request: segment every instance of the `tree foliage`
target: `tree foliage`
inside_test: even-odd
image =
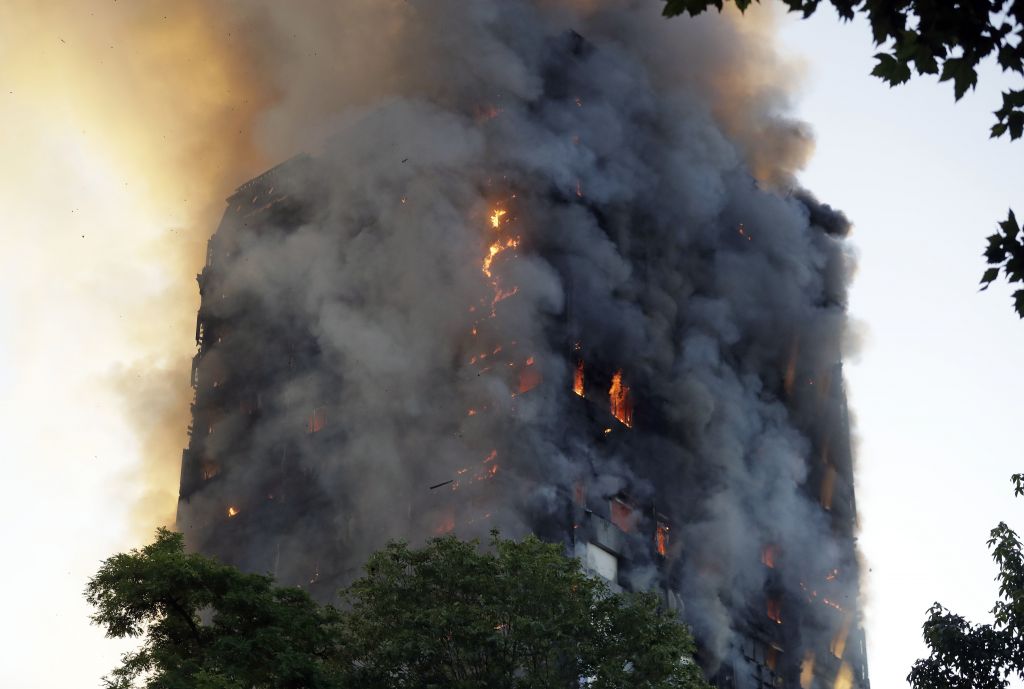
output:
[[[881,49],[875,56],[876,64],[872,73],[892,86],[908,81],[913,75],[937,75],[940,81],[952,83],[955,99],[959,100],[978,83],[978,66],[985,58],[994,57],[1001,70],[1024,78],[1024,0],[966,0],[958,2],[938,0],[828,0],[844,20],[852,20],[857,13],[864,15],[871,27],[874,41]],[[999,224],[999,231],[988,237],[989,244],[984,254],[989,266],[982,278],[982,289],[986,288],[1003,272],[1010,283],[1024,282],[1024,248],[1019,237],[1020,230],[1011,210],[1007,220]],[[1009,135],[1011,141],[1024,136],[1024,88],[1004,90],[1001,107],[995,111],[995,121],[990,130],[990,137]],[[712,7],[722,10],[724,0],[665,0],[664,15],[669,16],[684,14],[697,15]],[[822,0],[782,0],[789,9],[809,18],[817,9]],[[1015,311],[1024,319],[1024,288],[1014,292]],[[751,0],[734,0],[741,12],[751,5]]]
[[[184,552],[183,535],[159,529],[155,542],[142,549],[108,558],[86,587],[86,599],[96,610],[91,621],[106,628],[108,638],[142,637],[141,647],[124,655],[122,662],[105,681],[109,689],[128,689],[141,679],[149,689],[247,689],[261,687],[318,689],[337,686],[338,675],[330,663],[337,654],[341,617],[332,607],[317,605],[302,589],[274,587],[271,577],[244,573],[205,557]]]
[[[529,537],[519,542],[493,537],[489,551],[451,537],[436,539],[416,550],[398,541],[370,557],[363,577],[342,592],[343,608],[317,604],[301,589],[275,586],[270,577],[245,574],[200,555],[185,553],[181,535],[160,529],[153,545],[108,559],[88,585],[85,596],[96,609],[92,619],[112,637],[141,637],[141,648],[129,653],[106,681],[112,689],[141,685],[151,689],[429,688],[462,689],[569,688],[584,682],[594,689],[705,689],[700,669],[691,661],[695,649],[688,631],[672,616],[659,610],[654,594],[613,594],[604,583],[583,573],[578,562],[563,555],[560,547]]]
[[[974,624],[936,603],[932,607],[923,626],[924,639],[930,650],[929,657],[916,661],[907,679],[915,689],[1006,689],[1012,676],[1024,681],[1024,550],[1017,534],[1003,522],[991,531],[988,544],[999,570],[996,580],[999,584],[999,596],[992,610],[994,621],[990,624]],[[1024,473],[1012,476],[1016,496],[1024,495]]]
[[[998,224],[998,232],[988,237],[988,245],[984,253],[985,259],[990,267],[985,272],[981,280],[982,290],[986,289],[998,276],[1001,269],[1009,283],[1016,284],[1024,282],[1024,243],[1021,236],[1021,227],[1011,209],[1006,220]],[[1020,317],[1024,319],[1024,288],[1014,290],[1013,297],[1016,311]]]

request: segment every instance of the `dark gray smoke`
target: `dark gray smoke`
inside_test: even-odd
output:
[[[793,173],[810,148],[805,128],[785,117],[786,91],[774,83],[771,49],[723,17],[664,22],[655,3],[606,0],[373,2],[338,13],[325,4],[291,16],[272,6],[244,13],[274,56],[267,65],[286,96],[266,118],[267,133],[283,150],[302,141],[314,156],[284,166],[234,197],[212,247],[203,293],[204,344],[198,368],[199,398],[191,454],[201,453],[210,478],[183,503],[178,521],[198,545],[296,581],[343,581],[388,537],[423,538],[449,529],[473,536],[495,526],[513,535],[569,518],[572,497],[587,507],[628,495],[638,532],[653,532],[656,520],[672,524],[665,560],[630,544],[628,583],[646,587],[664,578],[681,599],[710,670],[741,652],[742,642],[780,600],[790,666],[799,666],[806,648],[827,649],[840,624],[857,624],[857,572],[848,426],[840,365],[846,328],[846,286],[852,265],[846,217],[794,186]],[[634,419],[630,430],[608,415],[610,377],[619,369],[630,390]],[[587,403],[571,393],[578,359],[587,370]],[[313,69],[306,54],[319,49],[330,59]],[[495,241],[502,247],[488,266],[483,263]],[[295,136],[298,121],[315,133]],[[241,512],[228,523],[227,505]]]

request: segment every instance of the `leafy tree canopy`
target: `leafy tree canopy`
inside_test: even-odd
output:
[[[990,624],[974,624],[936,603],[932,607],[923,628],[924,639],[930,650],[930,657],[916,661],[907,679],[915,689],[1006,689],[1012,676],[1024,681],[1024,551],[1018,535],[1003,522],[991,531],[988,545],[1000,570],[995,580],[999,583],[999,597],[992,610],[994,621]],[[1016,496],[1024,495],[1024,473],[1012,476]]]
[[[872,74],[894,86],[908,81],[914,73],[938,75],[939,81],[951,81],[957,101],[978,82],[977,68],[982,61],[992,55],[1004,72],[1024,78],[1024,0],[828,0],[844,20],[852,20],[857,13],[864,15],[871,27],[875,43],[880,47]],[[1019,225],[1012,211],[996,233],[990,236],[984,256],[989,266],[980,281],[985,290],[1002,271],[1011,284],[1024,284],[1024,246]],[[1008,135],[1012,141],[1024,135],[1024,88],[1006,90],[990,131],[992,137]],[[665,16],[697,15],[712,7],[722,11],[724,0],[665,0]],[[789,9],[809,18],[817,9],[822,0],[782,0]],[[1017,314],[1024,319],[1024,289],[1017,289],[1013,296]],[[734,0],[741,12],[749,7],[752,0]]]
[[[419,550],[397,541],[370,557],[363,577],[342,592],[343,607],[316,604],[302,589],[277,587],[270,577],[246,574],[197,554],[186,554],[181,535],[160,529],[153,545],[107,559],[87,586],[86,597],[96,609],[92,619],[112,637],[140,637],[142,642],[106,680],[108,687],[119,689],[140,685],[152,689],[438,688],[457,689],[569,688],[586,684],[594,689],[703,689],[707,687],[692,657],[695,649],[689,633],[673,616],[659,610],[654,594],[613,594],[604,583],[585,574],[577,561],[562,555],[562,548],[530,537],[518,542],[493,536],[489,551],[451,537],[435,539]]]
[[[110,689],[129,689],[140,678],[149,689],[249,689],[254,687],[307,688],[336,687],[339,675],[329,662],[337,656],[342,617],[333,607],[317,605],[302,589],[275,587],[271,577],[247,574],[200,555],[184,553],[183,535],[160,529],[152,545],[107,559],[86,587],[86,600],[97,609],[91,621],[106,628],[108,638],[142,637],[140,649],[125,654],[119,667],[104,681]]]
[[[885,49],[875,55],[877,63],[872,73],[892,85],[907,82],[915,71],[920,75],[936,73],[941,81],[952,81],[957,101],[977,83],[977,66],[985,58],[993,54],[1002,70],[1024,76],[1024,0],[969,0],[962,2],[946,2],[934,0],[829,0],[841,17],[851,21],[857,12],[865,15],[871,27],[875,43]],[[997,121],[992,127],[991,136],[999,136],[1008,132],[1013,140],[1024,135],[1024,89],[1011,89],[1003,94],[1003,107],[995,113]],[[721,11],[724,0],[665,0],[664,15],[700,14],[712,6]],[[822,0],[782,0],[791,10],[808,17],[816,11]],[[753,0],[734,0],[739,10],[745,10]]]

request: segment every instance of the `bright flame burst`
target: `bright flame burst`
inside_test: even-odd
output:
[[[235,516],[239,513],[238,509],[233,506],[229,506],[227,510],[227,514],[229,518]]]
[[[512,296],[518,292],[518,287],[514,286],[507,289],[502,287],[500,279],[493,274],[492,267],[494,260],[502,253],[519,247],[521,238],[517,235],[502,239],[500,238],[491,243],[483,260],[481,268],[483,274],[489,279],[494,292],[494,296],[491,302],[491,317],[495,317],[495,308],[497,303]],[[493,229],[501,232],[503,222],[508,223],[507,219],[503,220],[507,214],[507,210],[500,208],[495,208],[488,218]]]
[[[585,373],[584,369],[585,365],[584,361],[581,359],[577,361],[573,379],[573,390],[575,394],[581,397],[585,397]]]
[[[519,245],[519,237],[507,238],[504,242],[499,240],[491,244],[488,250],[488,253],[483,260],[482,271],[487,278],[492,278],[491,266],[496,256],[505,251],[511,249],[516,249]]]
[[[610,410],[613,416],[627,427],[632,427],[633,423],[632,419],[633,415],[632,402],[630,398],[630,389],[622,381],[622,370],[620,369],[613,376],[611,386],[609,390]]]
[[[834,684],[832,689],[852,689],[853,683],[853,670],[849,663],[843,662],[838,670]]]

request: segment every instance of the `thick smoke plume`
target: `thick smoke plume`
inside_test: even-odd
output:
[[[764,611],[766,591],[784,602],[812,600],[790,632],[795,648],[829,645],[836,608],[855,615],[858,581],[852,546],[853,512],[848,429],[839,367],[846,327],[846,284],[852,267],[845,218],[795,186],[794,175],[810,151],[810,135],[786,115],[785,67],[772,52],[765,26],[716,17],[668,22],[658,16],[658,3],[603,0],[369,2],[231,5],[231,20],[259,61],[275,102],[259,119],[263,143],[281,159],[304,149],[313,156],[285,166],[234,198],[212,247],[202,313],[209,325],[197,378],[239,396],[200,429],[210,480],[184,502],[178,521],[199,546],[231,552],[242,563],[268,562],[287,581],[347,576],[388,537],[422,538],[449,528],[472,535],[495,525],[513,535],[557,517],[571,495],[653,504],[671,520],[672,585],[701,641],[709,668],[737,653],[740,622]],[[597,443],[571,394],[577,359],[604,382],[585,393],[606,406],[610,376],[618,370],[632,393],[632,429],[616,421]],[[259,501],[282,502],[273,542],[216,531],[230,505],[241,525]],[[495,485],[454,521],[441,497],[476,481]],[[297,500],[278,478],[304,476],[319,486],[317,500]],[[287,216],[249,219],[242,207],[251,202],[292,208]],[[655,561],[639,551],[631,575],[638,586],[654,580]],[[335,542],[337,555],[309,545]],[[310,443],[293,442],[309,426]]]

